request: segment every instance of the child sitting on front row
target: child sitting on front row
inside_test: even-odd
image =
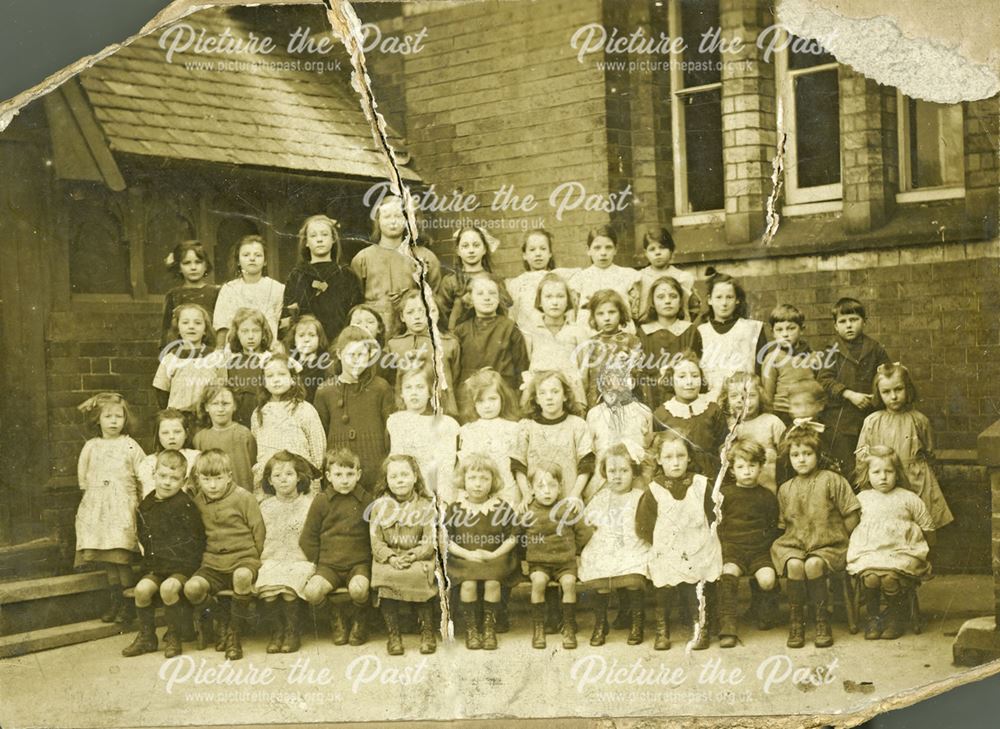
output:
[[[667,431],[658,435],[654,443],[659,468],[656,476],[640,499],[636,512],[636,532],[640,539],[651,545],[648,566],[650,578],[657,592],[656,635],[653,650],[667,650],[670,646],[669,614],[675,594],[685,600],[690,615],[695,618],[691,648],[701,651],[709,646],[708,628],[702,603],[705,583],[716,582],[722,571],[721,545],[712,524],[715,520],[715,504],[709,479],[694,470],[688,440],[675,431]]]
[[[334,645],[363,645],[367,638],[367,614],[371,576],[371,542],[365,513],[373,497],[360,485],[361,465],[358,455],[347,449],[327,452],[325,460],[326,487],[314,497],[299,539],[299,544],[307,558],[316,564],[316,573],[305,586],[305,598],[313,606],[319,605],[338,588],[347,588],[352,608],[349,620],[341,605],[330,599],[332,638]]]
[[[533,466],[529,476],[533,497],[524,519],[523,540],[526,545],[525,555],[531,587],[531,600],[533,623],[532,648],[546,648],[545,631],[545,591],[550,580],[558,582],[562,590],[562,647],[568,649],[576,649],[576,609],[577,555],[590,538],[590,530],[569,501],[559,501],[565,495],[563,470],[557,463],[547,462]]]
[[[135,640],[121,652],[123,656],[130,657],[156,651],[158,647],[155,626],[153,600],[158,593],[164,604],[168,629],[164,636],[165,658],[171,658],[182,653],[181,639],[183,631],[184,612],[181,600],[184,582],[199,568],[205,543],[205,530],[198,510],[191,498],[181,489],[186,481],[188,465],[185,457],[178,450],[161,450],[155,457],[155,467],[153,473],[154,489],[139,505],[137,519],[138,538],[143,554],[141,568],[144,575],[134,589],[139,628]]]
[[[769,629],[774,623],[777,600],[777,577],[770,554],[771,545],[777,536],[778,504],[773,492],[761,485],[761,479],[766,460],[764,447],[750,438],[740,438],[733,442],[727,453],[732,477],[726,479],[720,490],[722,498],[721,517],[718,533],[722,548],[723,566],[718,588],[718,605],[720,620],[720,648],[731,648],[737,644],[738,580],[743,575],[751,576],[752,603],[751,608],[756,614],[758,629]]]
[[[581,552],[578,578],[595,592],[591,599],[594,605],[595,624],[590,641],[591,646],[604,645],[609,629],[607,615],[611,589],[618,590],[621,611],[627,612],[629,619],[628,645],[637,645],[642,642],[644,630],[644,590],[649,548],[635,533],[635,514],[643,491],[633,487],[640,474],[641,463],[635,460],[629,447],[620,442],[608,447],[600,461],[600,472],[605,485],[587,505],[584,512],[586,523],[595,529],[594,535]]]
[[[245,621],[249,619],[251,598],[255,578],[260,567],[260,554],[264,547],[265,527],[257,501],[253,494],[234,484],[230,459],[223,451],[212,449],[200,454],[193,469],[199,489],[194,500],[200,511],[206,534],[206,544],[200,567],[184,585],[184,594],[195,608],[209,602],[196,622],[196,630],[199,634],[199,649],[207,646],[209,630],[206,620],[217,608],[212,596],[222,590],[230,589],[234,592],[228,617],[221,611],[217,613],[219,630],[216,636],[216,650],[224,651],[227,660],[237,660],[243,657],[241,638]]]
[[[462,462],[455,474],[456,500],[446,507],[444,527],[448,533],[447,569],[450,579],[460,586],[461,611],[465,623],[467,649],[495,650],[497,646],[496,627],[503,587],[517,571],[518,562],[515,550],[517,543],[515,516],[512,507],[498,496],[504,484],[498,469],[489,457],[481,454],[472,454]],[[480,585],[483,592],[481,627],[478,615]]]
[[[264,602],[271,626],[267,653],[290,653],[299,651],[301,640],[300,615],[305,586],[315,571],[314,564],[306,558],[299,545],[299,539],[310,505],[309,493],[313,475],[313,467],[302,456],[285,451],[280,451],[269,459],[265,467],[262,480],[263,493],[269,495],[259,507],[267,531],[261,556],[261,567],[254,586],[255,595]]]
[[[778,572],[786,575],[790,617],[788,648],[802,648],[805,642],[805,607],[808,601],[815,609],[815,647],[830,647],[833,643],[828,612],[828,574],[845,570],[849,536],[858,523],[860,506],[848,482],[839,474],[822,469],[819,464],[820,436],[810,424],[795,425],[786,432],[780,448],[781,460],[788,460],[796,475],[778,487],[779,525],[785,531],[771,546],[771,557]]]
[[[935,539],[934,523],[922,500],[911,490],[906,471],[898,455],[892,448],[876,445],[865,449],[859,456],[859,477],[861,516],[858,526],[852,533],[847,553],[847,569],[850,575],[859,575],[863,586],[869,620],[865,632],[865,639],[896,639],[902,635],[904,617],[910,591],[918,586],[921,579],[930,575],[929,550]],[[887,608],[883,623],[881,595],[886,597]]]

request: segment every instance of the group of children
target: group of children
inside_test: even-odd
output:
[[[813,352],[802,337],[804,316],[790,304],[772,310],[769,342],[762,322],[748,317],[745,291],[734,278],[710,271],[704,312],[691,276],[671,266],[674,243],[665,229],[644,236],[647,269],[617,267],[614,231],[598,227],[587,236],[592,266],[579,270],[555,268],[550,233],[532,230],[521,244],[525,273],[504,282],[491,269],[497,241],[477,227],[455,234],[458,269],[443,275],[433,252],[409,244],[401,201],[389,197],[376,210],[373,242],[345,266],[335,220],[312,215],[299,232],[302,259],[284,285],[268,277],[264,242],[249,235],[234,250],[236,277],[218,289],[207,282],[210,263],[197,241],[181,243],[167,262],[184,282],[167,295],[161,358],[153,385],[161,397],[152,456],[129,436],[129,405],[116,393],[101,393],[81,405],[96,430],[80,454],[77,562],[102,564],[110,581],[108,621],[132,618],[122,590],[132,586],[139,631],[125,656],[159,650],[153,615],[157,595],[166,610],[165,655],[177,655],[191,634],[234,659],[242,657],[241,636],[256,609],[269,623],[268,653],[299,650],[301,603],[329,604],[334,644],[364,644],[372,602],[382,611],[391,655],[403,653],[400,625],[414,606],[423,654],[436,650],[436,601],[454,588],[470,649],[493,649],[506,626],[511,587],[529,581],[534,648],[546,647],[546,600],[558,585],[562,646],[575,648],[577,592],[587,592],[595,615],[591,646],[606,642],[613,593],[631,645],[644,640],[647,584],[655,589],[655,650],[670,647],[670,616],[675,603],[693,626],[692,648],[706,648],[712,624],[723,648],[738,644],[738,578],[750,577],[752,615],[761,629],[776,625],[779,577],[784,577],[789,608],[788,647],[804,646],[807,606],[814,608],[815,646],[830,646],[829,577],[855,576],[867,607],[866,639],[899,637],[909,593],[931,572],[928,554],[936,530],[953,520],[931,467],[933,443],[929,420],[915,409],[916,391],[909,373],[864,332],[866,309],[852,298],[834,305],[835,343],[825,352]],[[137,584],[132,564],[142,555]]]

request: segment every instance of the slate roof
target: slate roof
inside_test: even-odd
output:
[[[301,172],[385,178],[385,167],[376,151],[369,126],[350,86],[350,67],[345,54],[320,56],[287,53],[287,32],[250,28],[234,14],[211,8],[180,21],[211,34],[222,34],[228,26],[235,37],[272,35],[276,49],[267,54],[198,54],[190,50],[176,53],[168,64],[165,50],[159,47],[160,31],[139,39],[80,74],[80,81],[113,152],[169,158],[288,169]],[[342,68],[321,73],[271,65],[322,59],[332,63],[340,57]],[[219,63],[264,63],[254,70],[230,70]],[[389,134],[400,162],[409,161],[400,138]],[[404,178],[418,180],[418,174],[403,166]]]

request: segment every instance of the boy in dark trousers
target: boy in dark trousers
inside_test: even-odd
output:
[[[872,410],[872,385],[877,367],[891,362],[883,347],[876,341],[864,334],[866,315],[863,303],[851,298],[841,298],[833,307],[833,316],[837,335],[832,348],[824,356],[824,366],[816,377],[830,398],[822,419],[826,427],[832,430],[830,439],[833,458],[839,463],[842,474],[849,479],[853,478],[855,467],[855,449],[864,419]]]
[[[533,499],[524,518],[523,539],[531,589],[531,599],[533,615],[532,647],[545,649],[545,592],[550,580],[559,582],[562,592],[562,644],[565,649],[577,648],[575,609],[576,605],[577,555],[590,539],[593,530],[584,523],[581,510],[559,499],[564,492],[562,468],[557,464],[552,463],[537,466],[528,477],[532,487]]]
[[[331,601],[331,625],[334,645],[363,645],[367,638],[366,613],[368,606],[372,556],[367,510],[372,501],[371,495],[360,486],[361,466],[359,457],[347,448],[328,452],[325,458],[326,488],[313,499],[300,538],[300,546],[307,559],[317,564],[316,573],[305,586],[305,596],[310,605],[318,605],[337,588],[347,587],[353,607],[348,635],[348,621],[342,606]]]
[[[138,540],[143,554],[142,567],[144,574],[133,590],[139,627],[136,637],[121,653],[127,658],[157,651],[158,643],[155,628],[153,600],[158,593],[164,603],[168,628],[164,636],[165,657],[170,658],[180,654],[184,617],[181,600],[184,584],[200,565],[205,544],[205,532],[199,511],[190,496],[182,490],[187,471],[187,460],[180,451],[164,450],[157,455],[154,471],[155,490],[145,497],[138,507],[137,524]]]
[[[211,449],[200,454],[192,470],[198,482],[199,491],[194,500],[201,514],[206,536],[206,545],[200,567],[184,586],[184,593],[193,606],[203,605],[214,593],[231,588],[234,594],[231,604],[228,625],[220,630],[216,650],[225,651],[226,660],[237,660],[243,657],[241,641],[242,628],[249,616],[252,588],[261,564],[260,558],[265,536],[265,527],[257,501],[252,493],[234,483],[230,458],[221,450]],[[201,648],[207,642],[204,612],[197,624]]]

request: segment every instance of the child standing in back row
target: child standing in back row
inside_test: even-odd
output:
[[[473,278],[491,275],[493,270],[491,256],[499,248],[500,241],[478,226],[458,228],[453,237],[458,259],[458,268],[443,275],[436,296],[441,314],[441,326],[452,332],[455,327],[466,315],[471,306],[468,300],[469,283]],[[501,299],[506,310],[510,309],[511,300],[505,287],[501,285]]]
[[[671,263],[676,247],[673,238],[665,228],[647,230],[643,237],[643,249],[649,265],[639,270],[640,276],[639,304],[634,316],[638,321],[652,306],[651,294],[653,283],[664,277],[670,277],[679,283],[682,293],[678,317],[689,321],[694,319],[700,309],[700,302],[694,290],[695,279],[693,275],[678,268]]]
[[[172,319],[175,308],[183,304],[196,304],[201,306],[211,315],[214,311],[219,292],[219,286],[209,283],[208,278],[212,270],[212,265],[201,243],[196,240],[188,240],[177,244],[165,261],[168,270],[176,277],[182,280],[182,284],[168,291],[164,298],[163,314],[160,347],[168,346]]]
[[[759,354],[767,346],[762,322],[747,317],[748,311],[745,291],[733,277],[713,271],[708,280],[708,309],[702,316],[702,323],[697,327],[703,343],[702,366],[706,376],[711,399],[718,400],[725,377],[737,371],[759,373]]]
[[[234,278],[222,285],[211,322],[221,342],[227,341],[235,313],[241,308],[255,309],[263,315],[269,327],[272,341],[277,339],[285,285],[267,276],[267,256],[263,238],[258,235],[243,236],[233,251]]]

